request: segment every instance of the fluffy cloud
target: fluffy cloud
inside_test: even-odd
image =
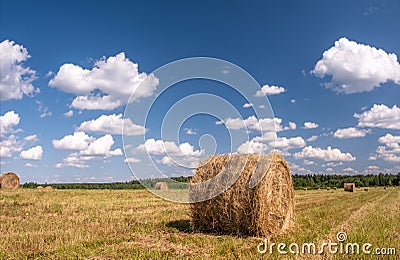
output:
[[[88,121],[82,122],[80,126],[75,130],[79,131],[92,132],[104,134],[111,134],[118,135],[122,134],[122,130],[124,135],[131,136],[143,135],[146,129],[142,126],[134,124],[129,118],[122,119],[122,114],[115,115],[117,114],[113,114],[111,115],[101,115],[99,118]]]
[[[65,113],[64,114],[65,117],[68,118],[72,117],[74,113],[73,110],[70,110]]]
[[[277,86],[271,85],[273,86],[268,85],[264,85],[261,90],[258,90],[255,95],[257,97],[263,97],[269,95],[274,95],[282,93],[286,91],[285,88]]]
[[[20,118],[19,114],[18,114],[13,111],[9,111],[4,114],[5,115],[0,116],[0,136],[4,136],[5,134],[14,132],[14,131],[13,127],[19,124],[20,120]]]
[[[70,106],[81,110],[85,109],[92,110],[111,110],[126,104],[131,96],[131,101],[135,101],[139,98],[144,97],[151,96],[154,92],[159,81],[153,74],[139,73],[138,68],[138,64],[133,63],[126,57],[124,52],[107,58],[104,57],[94,63],[94,67],[90,70],[81,67],[73,64],[66,64],[62,65],[56,75],[49,81],[49,86],[57,88],[62,91],[78,95],[74,100]],[[97,90],[101,92],[96,94]]]
[[[0,157],[6,158],[10,158],[11,157],[13,153],[21,151],[23,147],[22,145],[17,139],[15,135],[11,135],[9,136],[5,136],[1,137],[0,142]]]
[[[95,140],[95,138],[93,137],[88,136],[86,133],[82,132],[74,132],[74,134],[72,135],[67,135],[63,137],[63,138],[59,140],[55,139],[52,142],[53,145],[55,149],[68,150],[83,150],[88,148],[89,144]]]
[[[199,156],[203,154],[205,150],[194,150],[193,146],[186,142],[178,145],[171,141],[156,140],[152,138],[146,140],[145,143],[138,146],[137,150],[142,152],[146,152],[150,154],[159,155],[167,154],[173,156]]]
[[[385,161],[392,162],[400,162],[400,136],[395,136],[389,133],[384,136],[382,136],[378,139],[379,143],[383,144],[385,146],[379,146],[376,151],[377,153],[377,157],[381,158]]]
[[[256,130],[264,132],[268,132],[277,131],[277,132],[287,130],[292,130],[296,129],[296,124],[293,122],[289,122],[289,126],[283,127],[282,124],[282,119],[278,118],[264,118],[258,119],[254,116],[251,116],[246,119],[236,118],[228,118],[222,121],[217,121],[216,124],[219,125],[225,124],[228,129],[237,130],[245,128],[252,130]]]
[[[329,145],[326,150],[318,147],[307,146],[302,149],[302,151],[295,153],[294,156],[296,159],[311,158],[320,159],[326,161],[353,161],[357,158],[353,157],[350,153],[345,153],[336,148],[332,149]]]
[[[370,132],[369,130],[359,129],[353,127],[349,127],[349,128],[338,129],[334,132],[333,136],[336,138],[341,139],[352,138],[363,137],[367,136],[365,135]]]
[[[182,143],[178,145],[175,142],[151,139],[147,139],[145,142],[137,147],[136,150],[140,152],[159,156],[163,156],[161,160],[157,160],[158,163],[163,164],[169,166],[175,165],[176,166],[182,166],[194,168],[197,167],[200,161],[200,156],[204,155],[204,150],[195,150],[193,146],[186,142]]]
[[[361,127],[373,127],[389,129],[393,129],[400,130],[400,108],[395,105],[391,108],[383,104],[379,105],[375,103],[371,109],[360,114],[354,114],[354,117],[359,119],[358,126]]]
[[[83,132],[76,132],[72,135],[65,135],[62,139],[58,140],[53,140],[53,144],[54,148],[58,149],[67,150],[73,150],[77,151],[70,154],[64,158],[62,163],[56,164],[55,168],[70,167],[81,168],[85,168],[89,167],[86,161],[97,160],[107,158],[113,156],[118,156],[122,155],[122,150],[118,148],[114,150],[110,150],[114,144],[114,140],[111,135],[108,134],[98,138],[92,137]]]
[[[315,135],[311,136],[311,137],[307,139],[307,142],[312,142],[317,140],[318,138],[318,136],[316,135]]]
[[[251,103],[245,103],[243,106],[243,108],[248,108],[253,107],[253,104]]]
[[[27,67],[23,66],[23,62],[30,58],[27,49],[22,46],[17,44],[12,41],[6,40],[0,43],[0,72],[1,70],[0,79],[0,100],[3,101],[13,99],[22,99],[23,95],[31,95],[40,91],[36,89],[32,84],[33,80],[36,78],[35,71]]]
[[[297,137],[288,138],[284,137],[278,137],[275,141],[275,148],[279,150],[288,151],[286,150],[297,148],[301,148],[305,146],[306,144],[306,143],[302,137],[299,136]]]
[[[125,158],[124,162],[129,163],[137,163],[141,162],[141,160],[133,157],[129,157]]]
[[[20,156],[22,159],[35,160],[41,160],[43,154],[43,150],[42,146],[38,145],[38,146],[33,147],[27,150],[25,150],[21,151]]]
[[[312,129],[317,128],[320,126],[316,123],[312,122],[305,122],[303,128],[306,129]]]
[[[39,139],[37,135],[38,134],[33,134],[35,135],[31,135],[24,137],[24,141],[29,142],[37,142]]]
[[[243,154],[258,154],[263,153],[267,148],[268,150],[268,146],[260,142],[255,141],[253,140],[249,140],[251,141],[247,141],[239,146],[237,149],[237,152]]]
[[[237,152],[244,154],[249,153],[262,153],[270,149],[275,149],[282,154],[289,155],[288,150],[293,149],[305,147],[306,143],[303,138],[299,136],[297,137],[293,137],[289,138],[285,137],[278,137],[273,133],[267,132],[261,137],[256,137],[249,141],[247,141],[238,147]]]
[[[331,81],[324,84],[328,88],[332,88],[334,91],[347,94],[370,91],[388,81],[393,81],[397,84],[400,84],[400,65],[395,54],[391,53],[387,53],[383,50],[377,48],[351,41],[345,38],[341,38],[328,50],[323,53],[323,58],[317,62],[312,73],[317,76],[322,78],[326,76],[331,76]]]

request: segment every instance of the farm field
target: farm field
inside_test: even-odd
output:
[[[188,205],[172,203],[156,197],[145,190],[46,190],[20,189],[13,191],[0,190],[0,259],[19,259],[23,258],[50,259],[168,259],[172,258],[193,259],[254,259],[271,258],[269,252],[261,255],[256,248],[264,238],[241,237],[226,235],[196,233],[191,231]],[[359,189],[354,193],[345,192],[341,189],[335,190],[322,190],[296,191],[295,201],[296,225],[290,233],[276,237],[270,242],[290,244],[294,242],[298,244],[309,242],[319,245],[329,240],[336,241],[336,235],[340,230],[347,234],[347,242],[362,244],[371,243],[374,248],[395,248],[397,255],[386,255],[381,259],[399,259],[400,247],[400,188],[388,188],[378,187],[367,190]],[[356,255],[338,254],[334,255],[325,253],[324,255],[299,254],[299,259],[377,259],[376,255],[369,256],[364,254]],[[274,250],[272,258],[278,257],[295,258],[294,253],[283,256]]]

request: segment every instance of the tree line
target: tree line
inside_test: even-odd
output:
[[[292,175],[293,184],[295,189],[302,189],[304,188],[313,189],[333,187],[342,188],[346,182],[356,183],[356,187],[390,186],[400,186],[400,171],[397,175],[393,174],[385,174],[381,173],[377,175],[307,175]],[[187,188],[192,176],[186,177],[182,176],[180,177],[173,177],[169,179],[158,179],[134,180],[125,182],[103,183],[71,183],[49,184],[38,184],[34,182],[29,182],[22,185],[23,188],[36,188],[39,186],[50,186],[55,189],[112,189],[116,190],[127,189],[132,190],[148,188],[153,188],[157,182],[167,182],[170,189],[182,189]]]

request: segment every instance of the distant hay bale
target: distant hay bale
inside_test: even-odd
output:
[[[332,188],[335,190],[337,190],[337,187]]]
[[[169,187],[167,182],[157,182],[155,185],[155,190],[168,190]]]
[[[43,186],[37,186],[38,191],[39,190],[42,190],[43,188]]]
[[[330,189],[330,187],[328,187],[325,189],[329,191]]]
[[[344,191],[351,192],[355,192],[355,187],[356,189],[355,183],[344,183]]]
[[[17,174],[16,174],[12,172],[7,172],[0,175],[0,188],[3,189],[16,189],[20,188],[20,180]]]
[[[47,190],[51,190],[54,189],[50,186],[47,186],[43,189]]]
[[[368,191],[369,189],[368,188],[364,188],[364,191]]]
[[[219,182],[213,182],[203,189],[197,189],[190,187],[189,193],[191,216],[191,225],[195,231],[212,232],[254,236],[274,236],[289,230],[293,226],[294,218],[294,190],[289,166],[285,159],[276,153],[266,155],[241,154],[227,155],[217,155],[206,159],[205,164],[198,167],[191,181],[192,184],[204,182],[213,177],[218,178]],[[217,189],[218,183],[221,188],[223,182],[228,180],[232,176],[239,176],[235,183],[224,192],[209,200],[198,202],[199,198],[211,193]],[[249,189],[249,183],[254,182],[254,177],[261,181],[254,187]]]
[[[306,191],[309,189],[305,188],[302,190]]]

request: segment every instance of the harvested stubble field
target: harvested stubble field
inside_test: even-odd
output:
[[[12,191],[0,191],[0,259],[40,258],[45,259],[111,259],[165,259],[169,258],[212,259],[247,259],[270,258],[268,253],[261,255],[257,250],[257,246],[263,239],[191,232],[189,221],[189,206],[165,201],[154,196],[144,190],[44,190],[20,189]],[[273,242],[289,244],[293,242],[297,243],[312,242],[318,245],[329,239],[335,241],[337,231],[345,231],[348,236],[347,242],[370,243],[375,247],[396,247],[396,256],[386,256],[381,259],[399,259],[400,243],[400,188],[371,188],[367,193],[359,189],[356,193],[345,192],[341,189],[335,190],[296,191],[295,198],[296,226],[290,233],[274,238]],[[341,254],[334,256],[330,255],[320,256],[321,259],[353,259],[370,258],[365,255],[349,256]],[[314,259],[316,256],[300,255],[300,258]],[[279,256],[275,249],[273,258]],[[377,259],[376,255],[370,259]]]

